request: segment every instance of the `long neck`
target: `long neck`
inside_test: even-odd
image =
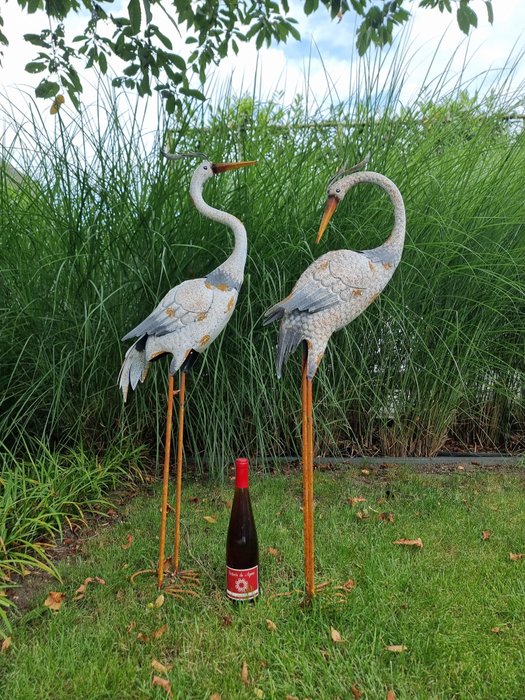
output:
[[[368,183],[377,185],[387,193],[393,206],[394,212],[394,223],[392,231],[386,241],[376,250],[381,250],[386,252],[394,257],[399,261],[403,249],[406,227],[406,217],[405,208],[402,196],[396,185],[388,178],[376,172],[363,171],[351,174],[341,179],[340,184],[343,195],[354,186],[360,183]]]
[[[212,220],[230,227],[234,235],[235,242],[233,250],[230,256],[217,269],[233,278],[239,286],[242,284],[247,254],[247,237],[245,228],[241,221],[233,215],[229,213],[215,208],[206,203],[202,196],[202,191],[203,183],[193,178],[190,187],[190,195],[194,204],[198,211],[206,217]]]

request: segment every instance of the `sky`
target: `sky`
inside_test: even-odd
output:
[[[218,86],[232,80],[234,92],[251,91],[256,69],[258,73],[260,95],[264,100],[277,93],[285,104],[290,104],[297,93],[302,94],[312,107],[322,105],[329,91],[343,102],[355,88],[358,72],[355,48],[355,24],[350,15],[346,15],[341,22],[332,21],[324,8],[307,18],[302,14],[300,0],[291,0],[292,14],[300,19],[299,28],[303,41],[277,45],[257,51],[253,43],[242,46],[239,55],[227,57],[212,77]],[[483,0],[475,0],[473,7],[478,11],[479,25],[467,40],[458,28],[454,16],[447,14],[441,15],[439,11],[414,8],[409,30],[398,31],[395,45],[404,42],[412,58],[406,66],[402,101],[408,103],[417,95],[423,82],[438,75],[456,52],[452,62],[451,77],[462,70],[473,79],[473,85],[479,85],[481,80],[478,76],[503,67],[513,47],[517,56],[520,48],[525,48],[525,2],[521,0],[494,0],[494,26],[489,25]],[[19,106],[22,111],[28,99],[26,93],[31,93],[41,77],[25,73],[24,65],[35,57],[35,48],[23,42],[22,33],[39,31],[46,23],[45,17],[27,15],[20,10],[15,0],[0,0],[1,11],[10,45],[5,51],[0,74],[0,100]],[[85,103],[95,102],[95,75],[90,71],[85,74]],[[52,125],[54,119],[48,114],[50,103],[39,100],[36,107],[41,113],[44,124]],[[518,63],[513,78],[515,86],[525,80],[525,58]],[[66,24],[66,35],[72,37],[82,28],[83,22],[76,18]],[[164,32],[166,26],[159,18],[158,23]],[[390,58],[381,69],[387,72]],[[466,54],[469,64],[464,68]]]

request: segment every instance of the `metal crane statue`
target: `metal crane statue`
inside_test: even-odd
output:
[[[369,183],[379,186],[388,194],[394,209],[394,226],[387,240],[377,248],[360,252],[343,249],[326,253],[313,262],[301,276],[289,296],[266,311],[264,325],[277,320],[281,321],[276,357],[277,375],[281,379],[284,362],[299,344],[303,343],[302,388],[302,439],[305,575],[306,595],[309,600],[315,595],[314,571],[313,460],[312,382],[332,333],[344,327],[364,311],[379,295],[391,278],[402,257],[406,225],[405,209],[401,193],[392,181],[379,173],[362,171],[369,161],[369,157],[349,170],[338,172],[328,184],[328,198],[318,233],[316,243],[320,241],[338,205],[351,188],[361,183]]]
[[[231,255],[218,267],[203,278],[188,280],[171,289],[148,317],[123,337],[123,341],[138,338],[127,351],[119,376],[119,384],[126,402],[129,386],[135,389],[139,381],[144,382],[151,362],[165,355],[173,355],[169,367],[167,412],[162,494],[159,557],[157,572],[158,588],[162,586],[164,573],[172,415],[174,392],[174,375],[180,369],[176,486],[175,531],[173,562],[174,572],[179,574],[180,519],[182,478],[183,432],[185,403],[186,376],[197,358],[224,329],[234,310],[243,280],[247,253],[247,239],[245,227],[234,215],[212,207],[203,200],[202,191],[205,183],[217,174],[247,166],[255,165],[256,161],[213,163],[203,153],[188,153],[172,154],[162,151],[165,157],[172,160],[196,156],[202,160],[193,174],[190,186],[190,196],[197,210],[211,220],[228,226],[234,234],[235,242]]]

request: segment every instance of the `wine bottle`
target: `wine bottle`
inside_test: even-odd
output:
[[[248,485],[248,460],[244,458],[237,458],[235,464],[236,468],[235,489],[230,518],[227,537],[226,558],[227,580],[227,596],[231,599],[237,601],[255,600],[259,593],[258,570],[258,546],[256,529],[251,504]]]

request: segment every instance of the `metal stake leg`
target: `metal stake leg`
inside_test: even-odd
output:
[[[177,446],[176,488],[175,525],[174,550],[173,563],[174,561],[174,572],[178,574],[179,568],[180,528],[181,506],[182,476],[183,444],[184,426],[186,371],[181,371],[180,380],[179,405],[178,433]]]
[[[172,374],[169,374],[168,383],[168,399],[166,421],[166,432],[162,492],[160,534],[159,537],[159,557],[157,575],[158,589],[162,587],[164,572],[165,542],[166,540],[166,525],[168,498],[169,472],[171,444],[172,416],[174,389],[174,378]]]

